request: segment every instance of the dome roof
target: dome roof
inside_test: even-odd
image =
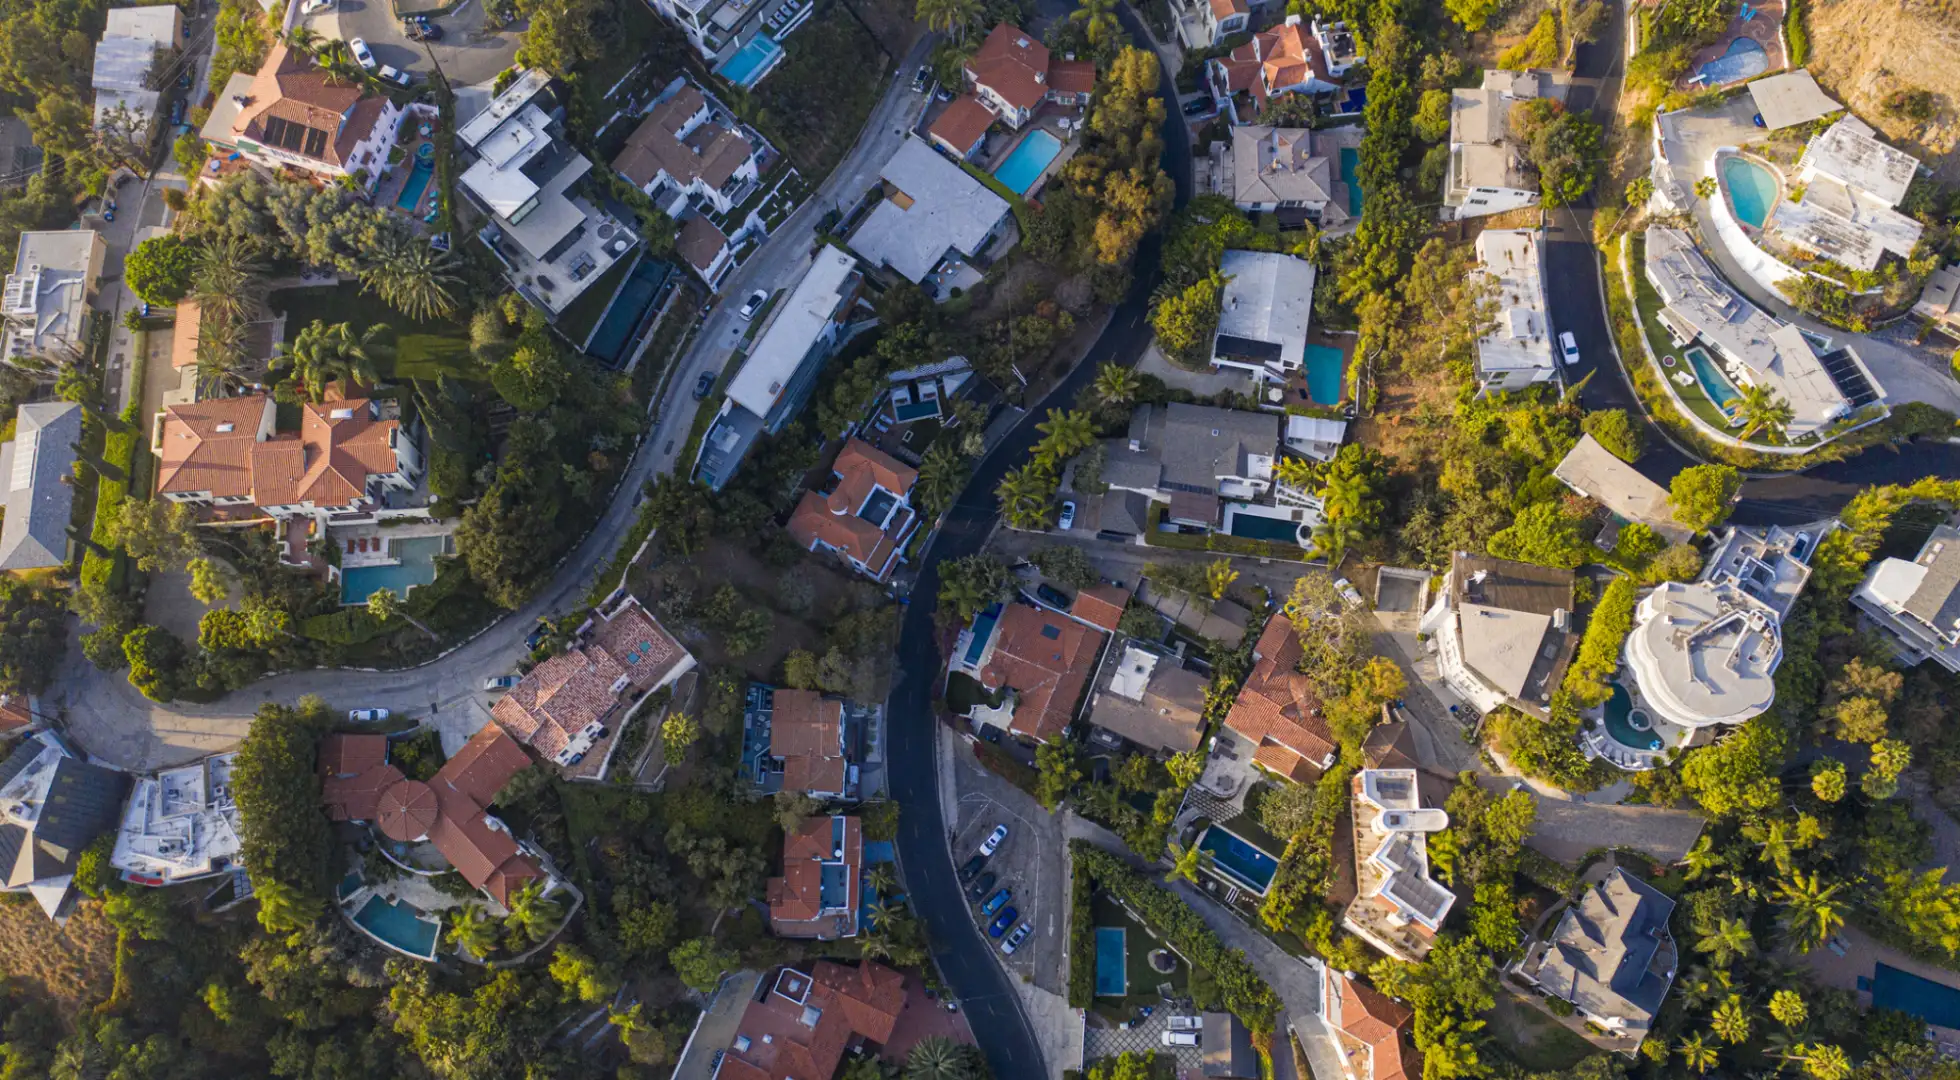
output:
[[[437,797],[427,783],[405,778],[382,792],[378,802],[377,823],[384,835],[399,842],[414,842],[426,838],[438,817]]]

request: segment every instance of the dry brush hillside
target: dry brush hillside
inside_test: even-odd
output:
[[[1960,180],[1960,0],[1812,0],[1810,19],[1812,47],[1809,68],[1824,87],[1896,143],[1917,152],[1947,180]],[[1884,114],[1881,103],[1894,91],[1913,88],[1928,90],[1936,97],[1936,112],[1930,121],[1921,122]]]

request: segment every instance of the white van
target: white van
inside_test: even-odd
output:
[[[1162,1045],[1168,1047],[1197,1047],[1201,1044],[1198,1032],[1167,1030],[1162,1032],[1161,1039]]]
[[[1167,1026],[1171,1031],[1180,1032],[1194,1032],[1201,1031],[1203,1026],[1203,1020],[1201,1016],[1170,1015],[1167,1019]]]

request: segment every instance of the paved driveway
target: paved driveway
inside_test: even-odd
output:
[[[499,32],[485,28],[485,2],[472,0],[452,14],[432,19],[444,34],[440,40],[424,44],[410,40],[402,33],[400,21],[388,0],[340,0],[334,8],[299,18],[300,22],[324,36],[344,40],[360,37],[368,44],[378,63],[418,73],[420,84],[438,64],[450,82],[460,85],[485,82],[513,63],[522,24]]]

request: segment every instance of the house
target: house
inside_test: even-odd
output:
[[[1155,588],[1147,578],[1139,581],[1136,596],[1137,600],[1202,638],[1235,647],[1244,640],[1251,622],[1251,613],[1242,605],[1230,599],[1211,602],[1182,593]],[[1105,506],[1111,501],[1111,497],[1105,497]]]
[[[83,438],[83,416],[80,405],[70,402],[22,403],[17,409],[14,439],[0,446],[0,478],[6,485],[3,499],[4,517],[0,517],[0,571],[42,570],[62,566],[68,561],[73,500],[73,473],[77,449]]]
[[[1232,50],[1228,57],[1210,59],[1206,66],[1206,80],[1215,99],[1223,103],[1234,123],[1253,122],[1271,99],[1291,93],[1317,94],[1331,92],[1340,88],[1321,51],[1321,46],[1297,14],[1289,14],[1283,23],[1254,35],[1252,40]],[[1242,115],[1239,95],[1244,95],[1244,114]]]
[[[0,358],[13,365],[26,358],[47,358],[65,364],[79,359],[86,350],[91,301],[96,294],[106,255],[106,245],[97,231],[85,229],[20,232],[15,264],[0,294],[0,318],[4,319],[4,344],[0,344]]]
[[[53,921],[65,923],[71,906],[73,877],[82,853],[97,837],[116,827],[129,781],[122,772],[87,763],[76,757],[49,731],[23,739],[0,765],[0,871],[5,872],[0,891],[29,894]]]
[[[1140,406],[1132,413],[1127,441],[1110,440],[1102,479],[1115,491],[1134,492],[1154,502],[1170,503],[1167,520],[1212,526],[1217,524],[1220,498],[1247,499],[1271,490],[1282,419],[1278,414],[1245,412],[1180,403]]]
[[[1637,877],[1616,866],[1601,882],[1587,887],[1576,901],[1565,908],[1550,936],[1528,943],[1523,959],[1513,966],[1512,973],[1549,995],[1570,1003],[1583,1020],[1607,1032],[1611,1047],[1632,1056],[1648,1032],[1677,971],[1678,952],[1667,925],[1675,902]]]
[[[945,263],[971,262],[989,251],[1008,231],[1012,216],[1008,202],[918,138],[907,137],[880,171],[888,195],[876,204],[848,241],[869,264],[885,266],[911,282],[922,283]]]
[[[684,219],[675,241],[676,251],[712,289],[718,289],[721,282],[735,265],[734,250],[725,234],[704,216],[696,215]]]
[[[1344,440],[1347,425],[1346,421],[1289,414],[1286,420],[1284,443],[1286,449],[1305,457],[1324,462],[1333,460]]]
[[[1343,972],[1317,964],[1321,975],[1321,1013],[1335,1045],[1344,1080],[1417,1080],[1423,1075],[1422,1061],[1409,1038],[1414,1011]]]
[[[784,837],[783,875],[768,879],[766,891],[771,931],[776,937],[827,940],[849,939],[857,935],[863,857],[860,819],[854,816],[828,815],[809,818]]]
[[[1789,404],[1793,415],[1783,432],[1789,441],[1818,437],[1855,412],[1880,403],[1883,391],[1860,359],[1848,348],[1839,347],[1821,356],[1799,327],[1773,319],[1733,290],[1696,250],[1693,239],[1683,230],[1651,226],[1647,229],[1643,273],[1666,305],[1658,317],[1672,339],[1681,347],[1699,343],[1712,353],[1730,380],[1740,385],[1763,385]]]
[[[1912,309],[1912,313],[1927,321],[1934,327],[1955,338],[1960,338],[1960,263],[1955,263],[1935,270],[1927,279],[1920,296]]]
[[[1692,538],[1692,532],[1673,520],[1667,491],[1606,448],[1590,434],[1583,434],[1568,453],[1553,470],[1553,475],[1578,495],[1598,501],[1614,517],[1613,540],[1622,524],[1637,523],[1647,526],[1669,544],[1683,544]],[[1601,544],[1610,549],[1610,541]]]
[[[555,101],[547,71],[525,69],[508,87],[457,131],[457,141],[475,159],[459,178],[461,190],[492,219],[479,232],[479,237],[504,265],[511,285],[553,319],[639,243],[637,232],[579,194],[593,164],[567,140],[562,125],[564,108]]]
[[[1223,724],[1253,748],[1252,762],[1267,774],[1295,782],[1312,783],[1335,762],[1339,750],[1321,713],[1321,701],[1306,676],[1296,670],[1303,654],[1295,628],[1283,611],[1270,617],[1253,650],[1254,664]]]
[[[1781,625],[1810,577],[1809,557],[1836,522],[1826,521],[1795,529],[1731,526],[1720,539],[1694,582],[1664,582],[1640,600],[1624,649],[1624,663],[1632,674],[1634,706],[1650,716],[1656,737],[1669,746],[1707,742],[1714,727],[1741,723],[1767,710],[1775,699],[1774,674],[1782,658]]]
[[[854,796],[856,789],[856,770],[850,761],[846,743],[842,701],[808,690],[777,688],[771,692],[772,701],[767,753],[782,778],[780,788],[821,798],[842,799]]]
[[[288,168],[335,180],[346,177],[363,192],[372,192],[385,168],[403,120],[403,108],[385,95],[370,92],[359,82],[333,77],[305,54],[276,40],[246,91],[225,110],[232,117],[228,136],[220,141],[250,161],[272,170]]]
[[[1251,9],[1246,0],[1190,0],[1188,6],[1181,0],[1179,6],[1186,8],[1178,19],[1176,29],[1185,46],[1193,51],[1209,49],[1225,37],[1246,31],[1250,23]]]
[[[1450,111],[1449,159],[1444,199],[1447,214],[1458,219],[1490,215],[1537,204],[1541,193],[1525,162],[1528,148],[1510,138],[1509,125],[1511,108],[1520,102],[1546,97],[1562,103],[1569,87],[1569,76],[1562,72],[1485,70],[1482,87],[1453,90]]]
[[[1208,678],[1184,666],[1179,656],[1130,640],[1106,662],[1090,698],[1088,721],[1133,743],[1149,752],[1171,754],[1198,749],[1204,728],[1203,707]]]
[[[1445,683],[1481,713],[1508,703],[1542,718],[1576,650],[1578,638],[1573,626],[1573,572],[1457,551],[1431,609],[1423,617],[1420,630],[1429,635]]]
[[[37,704],[31,696],[11,694],[0,694],[0,739],[10,739],[31,730],[37,721]]]
[[[1024,602],[1011,602],[977,616],[973,627],[961,636],[954,666],[975,678],[987,691],[1008,693],[1000,707],[977,706],[967,715],[977,725],[1000,727],[1014,734],[1045,743],[1059,736],[1069,726],[1095,673],[1108,634],[1067,615]]]
[[[845,444],[832,468],[836,483],[828,494],[806,490],[786,525],[790,535],[804,550],[832,552],[857,572],[881,583],[903,559],[903,549],[920,525],[920,517],[908,500],[918,477],[916,471],[854,437]]]
[[[1874,128],[1848,113],[1808,142],[1787,197],[1775,203],[1766,227],[1779,238],[1817,257],[1828,258],[1857,271],[1873,272],[1887,252],[1901,259],[1910,258],[1925,227],[1916,219],[1896,210],[1919,169],[1919,160],[1878,140]]]
[[[241,848],[241,818],[230,787],[230,774],[236,753],[228,753],[138,779],[126,805],[110,861],[125,882],[149,886],[167,886],[233,871]]]
[[[1356,895],[1343,914],[1343,926],[1376,948],[1411,963],[1419,963],[1428,952],[1456,898],[1451,890],[1431,877],[1425,837],[1449,826],[1449,816],[1437,807],[1447,795],[1428,775],[1412,768],[1362,769],[1351,778],[1351,797]]]
[[[1282,229],[1310,223],[1327,230],[1344,226],[1356,217],[1357,193],[1343,179],[1339,163],[1340,150],[1357,148],[1361,129],[1349,127],[1321,130],[1245,124],[1234,127],[1215,172],[1222,193],[1243,211],[1274,213]],[[1247,253],[1227,252],[1228,256]]]
[[[852,255],[824,245],[793,290],[770,311],[768,324],[755,339],[742,366],[728,386],[722,407],[702,440],[694,468],[696,477],[717,492],[727,483],[758,436],[779,432],[804,406],[823,365],[843,339],[850,314],[856,304],[864,277]]]
[[[864,960],[855,968],[820,959],[807,972],[787,967],[778,970],[759,996],[751,998],[736,1027],[736,1033],[715,1074],[716,1080],[828,1080],[836,1074],[847,1048],[868,1044],[875,1046],[890,1040],[907,997],[904,976],[874,961]]]
[[[1553,380],[1557,373],[1543,281],[1543,258],[1537,230],[1485,230],[1476,237],[1475,248],[1483,276],[1495,284],[1497,313],[1495,327],[1477,341],[1477,374],[1480,391],[1510,391]]]
[[[108,122],[123,133],[147,137],[158,113],[161,82],[159,67],[177,54],[183,31],[181,11],[173,5],[112,8],[106,13],[105,30],[94,51],[91,85],[95,91],[94,114],[98,127]]]
[[[1363,60],[1358,47],[1358,39],[1344,21],[1327,21],[1316,15],[1311,22],[1313,35],[1330,76],[1337,79],[1343,77],[1349,69]]]
[[[1079,589],[1068,611],[1076,619],[1108,632],[1117,631],[1132,594],[1120,586],[1108,584],[1099,584]]]
[[[1213,335],[1210,364],[1214,370],[1226,368],[1243,371],[1259,379],[1282,382],[1302,371],[1305,341],[1309,325],[1316,272],[1312,262],[1283,254],[1231,250],[1223,253],[1219,272],[1225,279],[1217,328]]]
[[[275,431],[276,404],[270,395],[258,394],[163,406],[154,427],[151,450],[157,461],[156,492],[169,501],[190,504],[212,521],[262,515],[283,519],[313,517],[323,526],[329,517],[345,522],[357,514],[370,521],[383,517],[426,516],[426,507],[390,508],[390,495],[415,490],[424,467],[417,440],[402,429],[396,403],[328,394],[324,402],[304,402],[300,408],[300,432]]]
[[[612,608],[589,619],[572,646],[535,667],[490,709],[492,718],[522,744],[561,767],[577,766],[599,741],[612,734],[605,721],[661,687],[671,684],[696,665],[693,656],[646,611],[634,596],[625,595]],[[605,745],[608,762],[613,743]]]
[[[952,102],[928,128],[928,136],[933,142],[960,160],[970,160],[984,147],[985,137],[997,117],[974,93],[964,93]]]
[[[678,77],[632,133],[611,166],[673,217],[684,216],[673,211],[685,202],[708,205],[717,214],[729,214],[756,189],[768,143],[737,120],[693,83]]]
[[[996,26],[964,66],[965,81],[976,97],[1010,128],[1018,130],[1030,120],[1043,103],[1052,102],[1073,107],[1086,106],[1095,87],[1095,68],[1092,61],[1052,57],[1050,50],[1032,34],[1004,21]]]
[[[512,776],[530,766],[530,760],[515,740],[496,724],[485,725],[426,782],[409,779],[387,761],[387,736],[375,734],[330,734],[322,740],[318,753],[323,800],[329,820],[369,823],[396,844],[428,842],[473,886],[507,909],[511,894],[526,882],[542,880],[548,890],[554,879],[534,848],[514,837],[507,825],[487,810]]]
[[[748,90],[780,63],[785,54],[780,42],[813,14],[815,5],[799,0],[650,0],[651,7],[682,30],[700,56],[714,66],[715,73]]]
[[[1960,674],[1960,530],[1949,523],[1934,528],[1913,559],[1887,558],[1873,566],[1851,598],[1854,605],[1891,640],[1896,656],[1913,666],[1929,658],[1949,670]]]

